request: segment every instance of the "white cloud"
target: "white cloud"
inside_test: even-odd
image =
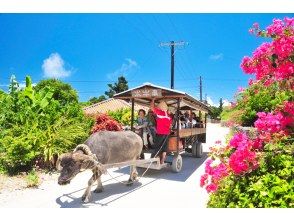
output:
[[[72,70],[69,70],[65,69],[64,62],[64,61],[61,56],[57,53],[52,53],[48,58],[43,61],[42,69],[45,77],[60,78],[69,77],[72,72]]]
[[[222,60],[224,56],[222,55],[224,54],[220,53],[218,54],[214,54],[210,55],[209,59],[212,60],[217,61],[218,60]]]
[[[212,97],[207,96],[207,103],[212,106],[219,107],[219,102],[215,103],[213,101],[211,98]],[[224,99],[222,100],[223,104],[223,107],[227,106],[231,106],[231,102],[226,99]]]
[[[223,102],[223,106],[226,107],[227,106],[231,106],[231,102],[227,101],[229,100],[224,99]]]
[[[208,96],[207,97],[207,103],[212,106],[218,107],[218,105],[214,103],[212,99]]]
[[[23,83],[19,83],[19,89],[22,89],[26,87],[26,83],[25,82]],[[32,83],[32,86],[36,86],[36,83]]]
[[[121,65],[122,66],[111,73],[107,74],[107,76],[109,79],[113,79],[117,77],[122,75],[125,76],[126,76],[131,72],[137,69],[138,67],[139,69],[139,66],[136,61],[129,58],[124,59],[128,62],[125,62]]]

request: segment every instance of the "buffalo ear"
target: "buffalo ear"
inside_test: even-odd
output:
[[[62,167],[60,164],[62,159],[63,154],[62,156],[61,154],[61,156],[59,156],[56,162],[56,169],[59,171],[61,171]]]

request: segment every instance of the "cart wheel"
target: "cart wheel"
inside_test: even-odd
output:
[[[201,142],[195,142],[192,147],[192,156],[194,157],[201,158],[203,154],[203,146]]]
[[[182,167],[182,159],[181,155],[177,155],[173,157],[172,166],[172,171],[177,173],[181,171]]]

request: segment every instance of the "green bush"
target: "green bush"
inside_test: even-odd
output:
[[[236,119],[240,121],[243,126],[253,126],[255,122],[257,118],[256,112],[270,112],[274,110],[277,106],[281,105],[284,101],[293,99],[294,97],[292,90],[287,87],[286,82],[276,82],[268,86],[263,85],[264,82],[262,80],[253,84],[248,88],[239,94],[237,100],[237,104],[233,111],[238,110],[242,112]]]
[[[71,85],[63,82],[57,79],[46,79],[41,81],[34,87],[34,89],[37,93],[38,92],[47,87],[49,87],[53,89],[53,99],[54,99],[60,102],[61,105],[66,105],[72,103],[78,103],[78,97],[77,92],[73,89]]]
[[[117,121],[123,125],[131,125],[131,109],[129,108],[121,108],[121,109],[114,111],[108,111],[107,114]],[[137,115],[135,111],[134,115],[135,113],[134,118],[134,120],[136,120],[138,116]]]
[[[38,175],[35,170],[31,170],[26,177],[27,187],[36,187],[40,184],[40,180]]]
[[[235,124],[242,124],[242,119],[241,119],[243,112],[243,110],[240,110],[234,107],[224,107],[224,108],[220,116],[221,116],[221,121],[226,122],[231,122]]]
[[[10,173],[14,173],[23,170],[29,170],[34,166],[37,160],[42,162],[41,166],[49,168],[53,166],[55,156],[59,154],[67,151],[73,148],[78,144],[84,141],[89,135],[91,126],[93,125],[93,120],[86,118],[77,102],[70,103],[62,102],[53,98],[54,93],[54,89],[48,86],[37,91],[32,87],[31,80],[28,76],[26,79],[26,87],[22,90],[19,89],[16,80],[12,77],[10,88],[10,93],[0,97],[0,106],[1,104],[0,114],[0,170],[4,170]]]

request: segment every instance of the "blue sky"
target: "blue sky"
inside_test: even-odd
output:
[[[57,77],[66,82],[70,83],[78,92],[81,101],[87,101],[90,97],[102,95],[107,89],[107,83],[113,83],[119,75],[124,75],[129,82],[129,87],[138,86],[145,82],[149,82],[163,86],[170,87],[170,49],[166,47],[159,47],[160,42],[167,42],[172,40],[189,42],[183,47],[177,48],[175,54],[175,88],[189,93],[195,97],[199,97],[199,75],[203,77],[203,96],[207,95],[216,104],[221,97],[231,101],[239,86],[245,87],[250,76],[243,74],[240,68],[240,63],[243,56],[251,54],[254,49],[264,41],[249,34],[248,30],[254,22],[258,22],[263,27],[269,25],[273,18],[293,17],[291,14],[267,14],[260,14],[0,14],[0,88],[7,91],[7,86],[11,74],[15,74],[18,81],[22,82],[27,74],[32,76],[33,83],[49,77]]]

